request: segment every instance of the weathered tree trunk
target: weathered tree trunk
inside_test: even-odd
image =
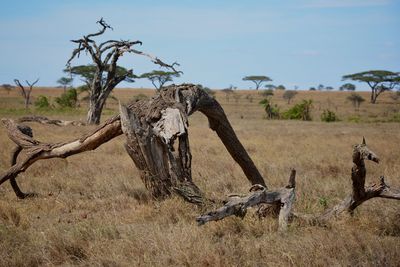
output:
[[[371,102],[373,104],[375,104],[377,99],[377,93],[375,88],[372,88],[371,97],[370,103]]]
[[[90,125],[96,125],[100,124],[100,120],[102,111],[107,97],[101,96],[96,97],[97,94],[93,94],[90,98],[89,107],[87,115],[87,124]]]
[[[12,120],[2,119],[7,129],[10,139],[25,150],[27,158],[11,167],[5,174],[0,177],[0,184],[9,179],[14,178],[38,160],[59,157],[63,158],[89,150],[95,149],[99,146],[124,132],[127,137],[126,149],[141,173],[141,177],[147,187],[155,198],[165,198],[173,192],[177,193],[189,201],[197,203],[201,201],[201,194],[197,187],[193,184],[191,174],[191,157],[188,138],[188,116],[199,110],[207,116],[211,128],[216,132],[231,155],[240,166],[248,179],[251,183],[266,186],[263,178],[237,137],[222,108],[216,100],[208,95],[205,91],[194,85],[188,84],[168,86],[157,92],[156,96],[149,100],[142,100],[134,103],[127,108],[121,106],[121,116],[116,116],[110,119],[91,133],[79,139],[64,143],[50,144],[42,143],[23,133]]]
[[[198,109],[208,117],[211,129],[215,130],[233,158],[239,163],[249,180],[254,184],[261,184],[265,186],[265,182],[235,134],[220,105],[204,91],[193,85],[183,85],[181,86],[172,86],[161,89],[158,95],[148,102],[144,102],[130,109],[121,106],[121,113],[122,129],[128,140],[126,149],[141,173],[141,178],[154,197],[159,198],[164,198],[175,192],[182,196],[188,201],[198,203],[202,202],[201,193],[192,181],[191,170],[191,156],[188,137],[188,116]]]
[[[28,110],[29,105],[30,101],[30,94],[27,94],[27,95],[24,101],[25,109],[26,110]]]

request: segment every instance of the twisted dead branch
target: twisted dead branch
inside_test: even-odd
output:
[[[365,188],[366,173],[365,160],[370,160],[378,164],[380,161],[376,154],[369,149],[366,144],[365,138],[364,137],[362,143],[354,146],[353,153],[353,165],[351,173],[352,185],[352,193],[348,196],[340,203],[325,212],[321,215],[316,217],[317,222],[325,222],[340,215],[345,212],[352,214],[356,208],[366,201],[370,199],[378,197],[379,198],[395,199],[400,200],[400,190],[392,188],[386,184],[384,176],[381,176],[379,182]]]

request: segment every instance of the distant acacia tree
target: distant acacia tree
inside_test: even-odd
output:
[[[389,91],[397,87],[400,87],[400,73],[393,72],[384,70],[373,70],[342,76],[343,80],[350,80],[367,83],[371,89],[371,93],[370,102],[375,104],[378,97],[381,93],[385,91]]]
[[[324,90],[325,86],[323,84],[319,84],[317,87],[318,90],[320,91]]]
[[[316,91],[316,88],[315,87],[311,87],[310,86],[309,91]]]
[[[349,91],[355,91],[356,87],[354,84],[350,83],[346,83],[339,87],[339,90],[342,91],[346,90]]]
[[[365,100],[362,96],[356,93],[352,93],[351,95],[346,98],[353,104],[353,105],[355,109],[355,110],[359,110],[359,108],[362,102],[366,101]]]
[[[151,82],[156,89],[159,90],[168,82],[174,81],[173,80],[173,78],[176,77],[180,77],[180,73],[176,72],[170,72],[158,70],[154,70],[151,72],[142,74],[139,78],[145,78],[151,81]]]
[[[169,68],[177,72],[174,68],[175,63],[171,65],[167,65],[158,58],[133,48],[134,45],[142,44],[142,41],[117,40],[107,40],[99,44],[94,38],[104,34],[107,29],[112,29],[102,18],[97,22],[102,28],[97,32],[86,35],[79,39],[71,41],[79,46],[74,49],[70,58],[67,62],[67,67],[71,72],[82,77],[89,88],[89,93],[90,97],[89,104],[89,108],[87,116],[87,124],[99,124],[102,110],[107,99],[113,89],[122,81],[131,81],[134,76],[132,69],[126,69],[117,65],[118,60],[126,53],[131,53],[141,55],[150,58],[152,62],[161,66]],[[90,65],[73,67],[69,66],[74,58],[79,57],[82,51],[89,55],[93,63]]]
[[[273,81],[272,80],[272,79],[267,76],[255,75],[251,76],[247,76],[242,79],[244,81],[250,81],[255,83],[256,87],[255,89],[258,90],[263,82]]]
[[[63,87],[64,91],[65,94],[66,90],[67,86],[71,86],[73,79],[72,77],[61,77],[61,78],[57,80],[57,83],[61,85]]]
[[[282,97],[286,100],[287,100],[287,103],[290,104],[291,100],[296,96],[298,92],[293,90],[288,90],[286,91],[285,91]]]
[[[276,90],[286,90],[286,87],[283,85],[278,85],[276,88]]]
[[[8,95],[10,92],[13,88],[13,86],[9,84],[3,84],[0,86],[4,88],[3,89],[7,92]]]
[[[21,89],[21,95],[23,96],[25,104],[25,109],[27,110],[30,103],[30,97],[33,87],[39,80],[39,78],[32,83],[26,80],[26,84],[30,87],[29,88],[25,88],[20,82],[18,79],[14,79],[15,84]]]
[[[330,91],[335,89],[331,86],[327,86],[326,85],[325,90]]]
[[[267,89],[267,90],[271,89],[272,90],[276,89],[276,86],[272,84],[267,84],[263,87]]]

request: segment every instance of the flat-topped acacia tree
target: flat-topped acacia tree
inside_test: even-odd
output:
[[[88,76],[84,76],[86,84],[88,85],[90,98],[89,103],[89,108],[87,116],[87,124],[99,124],[102,110],[107,98],[113,89],[121,82],[126,80],[129,81],[134,77],[132,69],[126,69],[117,65],[118,60],[126,53],[132,53],[148,57],[156,64],[171,69],[175,72],[178,72],[173,68],[177,63],[170,65],[166,64],[156,57],[132,48],[143,43],[140,41],[118,40],[109,40],[99,43],[93,39],[104,34],[107,29],[113,29],[102,18],[97,22],[102,28],[97,32],[86,35],[79,39],[71,41],[79,46],[74,49],[70,58],[67,63],[67,68],[73,73],[80,75],[80,73],[76,73],[76,67],[71,67],[71,62],[83,52],[89,55],[93,63],[88,66],[91,70]]]
[[[272,80],[270,77],[266,76],[256,75],[252,75],[254,76],[247,76],[242,79],[244,81],[250,81],[255,83],[256,87],[255,89],[258,90],[263,82],[273,81]]]
[[[371,90],[371,94],[370,101],[371,103],[375,104],[378,97],[383,92],[392,90],[397,87],[398,89],[400,86],[400,72],[394,72],[383,70],[372,70],[370,71],[360,72],[358,73],[346,75],[341,78],[344,80],[349,80],[367,83]]]
[[[174,77],[178,78],[179,76],[180,78],[180,73],[175,72],[171,71],[154,70],[151,72],[142,74],[139,78],[145,78],[151,81],[151,82],[156,89],[156,90],[160,90],[167,82],[172,82]]]

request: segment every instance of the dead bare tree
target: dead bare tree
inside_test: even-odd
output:
[[[0,178],[0,184],[10,179],[15,179],[19,173],[26,171],[35,162],[42,159],[63,158],[86,151],[95,149],[102,144],[123,133],[127,136],[126,150],[140,171],[143,182],[154,198],[160,199],[165,198],[175,193],[181,196],[186,200],[195,203],[203,202],[203,196],[192,180],[191,167],[191,155],[188,136],[188,117],[196,111],[200,111],[207,116],[211,129],[215,131],[235,161],[239,164],[249,181],[253,184],[260,184],[266,187],[264,180],[233,130],[222,108],[217,101],[196,85],[185,84],[168,86],[157,92],[156,96],[149,100],[143,99],[131,104],[127,107],[121,105],[121,114],[108,120],[92,132],[80,138],[69,142],[52,144],[39,142],[23,132],[17,123],[9,119],[2,120],[8,132],[10,139],[23,149],[27,157],[17,162],[4,174]]]
[[[94,66],[83,66],[86,67],[93,67],[90,73],[80,74],[86,77],[86,82],[89,89],[90,98],[87,119],[87,124],[99,124],[102,110],[107,98],[113,89],[121,82],[125,80],[132,81],[134,77],[132,69],[127,70],[117,65],[118,60],[126,53],[132,53],[148,57],[155,64],[171,69],[176,73],[180,73],[173,68],[177,63],[170,65],[166,64],[156,57],[138,50],[131,48],[135,45],[142,44],[142,41],[116,40],[110,40],[97,44],[93,38],[104,34],[107,29],[113,29],[101,18],[97,23],[102,27],[98,32],[89,34],[84,36],[80,39],[71,41],[79,45],[73,52],[67,63],[67,69],[73,70],[70,65],[74,58],[79,57],[81,52],[84,51],[89,54],[93,62]]]
[[[15,84],[21,89],[21,93],[24,99],[25,103],[25,109],[28,109],[28,107],[30,103],[30,98],[31,92],[33,88],[33,87],[39,80],[39,78],[38,78],[32,83],[30,83],[30,82],[26,80],[26,83],[29,87],[29,89],[25,88],[20,82],[18,79],[14,79]]]

